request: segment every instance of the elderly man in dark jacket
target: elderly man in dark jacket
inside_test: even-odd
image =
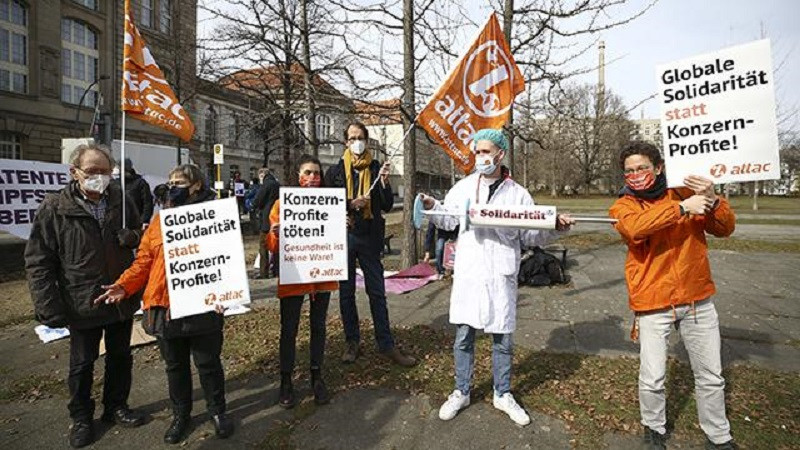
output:
[[[415,358],[405,355],[397,349],[390,329],[381,254],[385,232],[385,220],[382,214],[391,211],[393,200],[392,189],[388,182],[389,164],[381,165],[366,147],[369,138],[367,129],[363,124],[356,122],[346,127],[344,136],[347,146],[341,159],[326,172],[325,183],[326,187],[345,187],[347,195],[348,227],[348,279],[340,283],[340,310],[346,337],[346,348],[342,358],[343,363],[354,363],[360,354],[360,335],[358,314],[355,297],[356,285],[356,260],[362,269],[372,315],[377,346],[382,355],[399,365],[409,367],[416,364]]]
[[[270,232],[270,227],[269,216],[272,208],[279,195],[280,184],[270,169],[266,168],[259,169],[260,186],[253,201],[253,208],[258,210],[259,218],[259,257],[260,261],[259,274],[259,278],[268,278],[270,274],[274,277],[277,273],[277,257],[270,257],[266,247],[266,234]],[[271,274],[270,271],[270,265],[272,265]]]
[[[128,427],[140,426],[144,421],[143,417],[128,408],[127,401],[131,385],[132,357],[130,347],[133,314],[139,307],[139,298],[119,305],[94,305],[93,301],[103,292],[101,286],[110,284],[134,261],[133,250],[138,244],[141,226],[138,212],[129,198],[127,202],[125,223],[123,227],[122,193],[118,184],[109,182],[114,162],[108,150],[100,146],[80,145],[70,156],[72,182],[60,191],[46,196],[38,209],[25,252],[25,265],[37,321],[51,327],[70,327],[70,357],[68,381],[70,399],[68,407],[73,423],[69,437],[70,445],[76,448],[91,444],[94,440],[93,422],[94,403],[91,397],[94,363],[98,357],[101,338],[105,338],[106,355],[103,393],[104,421]]]

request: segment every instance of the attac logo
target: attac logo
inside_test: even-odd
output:
[[[497,41],[492,40],[484,43],[474,50],[467,61],[463,79],[463,97],[468,107],[480,117],[491,118],[506,114],[510,108],[514,98],[514,80],[516,69],[514,64]]]
[[[742,163],[742,164],[731,166],[729,171],[727,166],[723,164],[717,164],[711,167],[710,172],[711,175],[716,178],[720,178],[724,175],[728,174],[732,176],[738,175],[755,174],[767,172],[771,170],[772,163]]]
[[[319,268],[312,268],[309,274],[310,277],[313,278],[317,278],[319,275],[320,277],[321,272]]]
[[[723,164],[717,164],[713,166],[712,166],[710,170],[710,173],[713,177],[718,178],[722,176],[727,172],[727,167]]]
[[[244,298],[244,290],[239,290],[237,291],[229,291],[222,293],[218,295],[214,293],[210,293],[205,297],[204,302],[205,304],[210,306],[218,302],[225,302]]]

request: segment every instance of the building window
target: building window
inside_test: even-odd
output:
[[[331,134],[331,118],[329,115],[319,114],[316,118],[316,133],[317,141],[321,143],[326,141],[330,138]]]
[[[94,10],[98,10],[98,4],[97,0],[73,0],[74,2],[79,4],[87,8]]]
[[[217,114],[213,107],[209,106],[205,114],[204,120],[205,138],[206,143],[212,145],[218,143],[217,136]]]
[[[7,132],[0,132],[0,159],[22,159],[22,153],[21,140],[18,134]]]
[[[142,26],[149,28],[153,28],[153,17],[154,9],[153,4],[154,0],[141,0],[141,7],[140,14],[141,12],[140,22]]]
[[[17,0],[0,0],[0,90],[22,93],[27,93],[28,70],[27,61],[27,10],[24,5]]]
[[[162,33],[169,34],[172,28],[172,21],[171,0],[160,0],[159,19],[159,28]]]
[[[233,112],[231,116],[231,123],[228,127],[228,142],[230,145],[237,146],[239,139],[240,117],[237,113]]]
[[[239,166],[233,164],[229,166],[229,180],[234,180],[236,172],[239,172]]]
[[[62,22],[62,89],[61,98],[65,103],[78,104],[82,96],[84,96],[83,106],[93,107],[96,103],[99,93],[99,87],[97,83],[99,58],[98,41],[98,36],[89,26],[76,20],[64,18]]]

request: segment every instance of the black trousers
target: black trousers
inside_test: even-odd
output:
[[[190,361],[190,355],[194,360],[205,397],[208,413],[213,416],[224,413],[226,408],[225,393],[225,377],[220,357],[223,343],[223,333],[222,329],[208,333],[197,335],[158,340],[162,357],[165,361],[168,384],[169,395],[175,415],[189,416],[192,409],[192,381]]]
[[[101,339],[105,335],[105,368],[103,394],[103,403],[105,411],[112,411],[120,407],[126,407],[132,380],[132,360],[130,344],[132,328],[132,319],[95,328],[70,330],[70,360],[68,380],[70,399],[68,407],[72,420],[93,420],[95,405],[91,395],[93,380],[94,363],[99,358],[99,346]]]
[[[280,371],[284,374],[292,372],[295,366],[296,340],[304,296],[280,297],[281,332],[280,337]],[[320,292],[315,294],[315,298],[310,300],[310,369],[320,369],[323,365],[326,335],[326,320],[330,297],[330,292]]]

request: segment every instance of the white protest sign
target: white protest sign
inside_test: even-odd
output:
[[[224,149],[223,144],[215,144],[213,147],[214,151],[214,155],[213,162],[216,165],[220,165],[224,163]]]
[[[661,126],[668,187],[682,186],[684,178],[689,175],[699,175],[712,179],[716,184],[780,178],[780,171],[774,93],[775,89],[769,40],[762,40],[658,66],[657,71],[661,109]]]
[[[5,231],[23,239],[28,239],[34,218],[37,210],[46,193],[52,193],[60,191],[72,179],[69,173],[69,165],[26,160],[18,160],[0,159],[0,231]],[[152,189],[159,184],[166,183],[166,179],[158,176],[142,175]]]
[[[60,191],[71,179],[67,165],[24,160],[18,160],[0,159],[0,229],[23,239],[28,239],[36,211],[47,193]]]
[[[171,314],[173,319],[214,311],[214,302],[227,306],[250,304],[250,297],[238,211],[235,199],[229,198],[162,210],[160,216],[164,255]]]
[[[346,192],[341,188],[283,188],[279,190],[280,208],[280,228],[279,271],[281,284],[316,283],[326,281],[335,281],[347,279]]]
[[[242,182],[234,182],[234,195],[238,197],[243,197],[245,194],[245,184]]]

